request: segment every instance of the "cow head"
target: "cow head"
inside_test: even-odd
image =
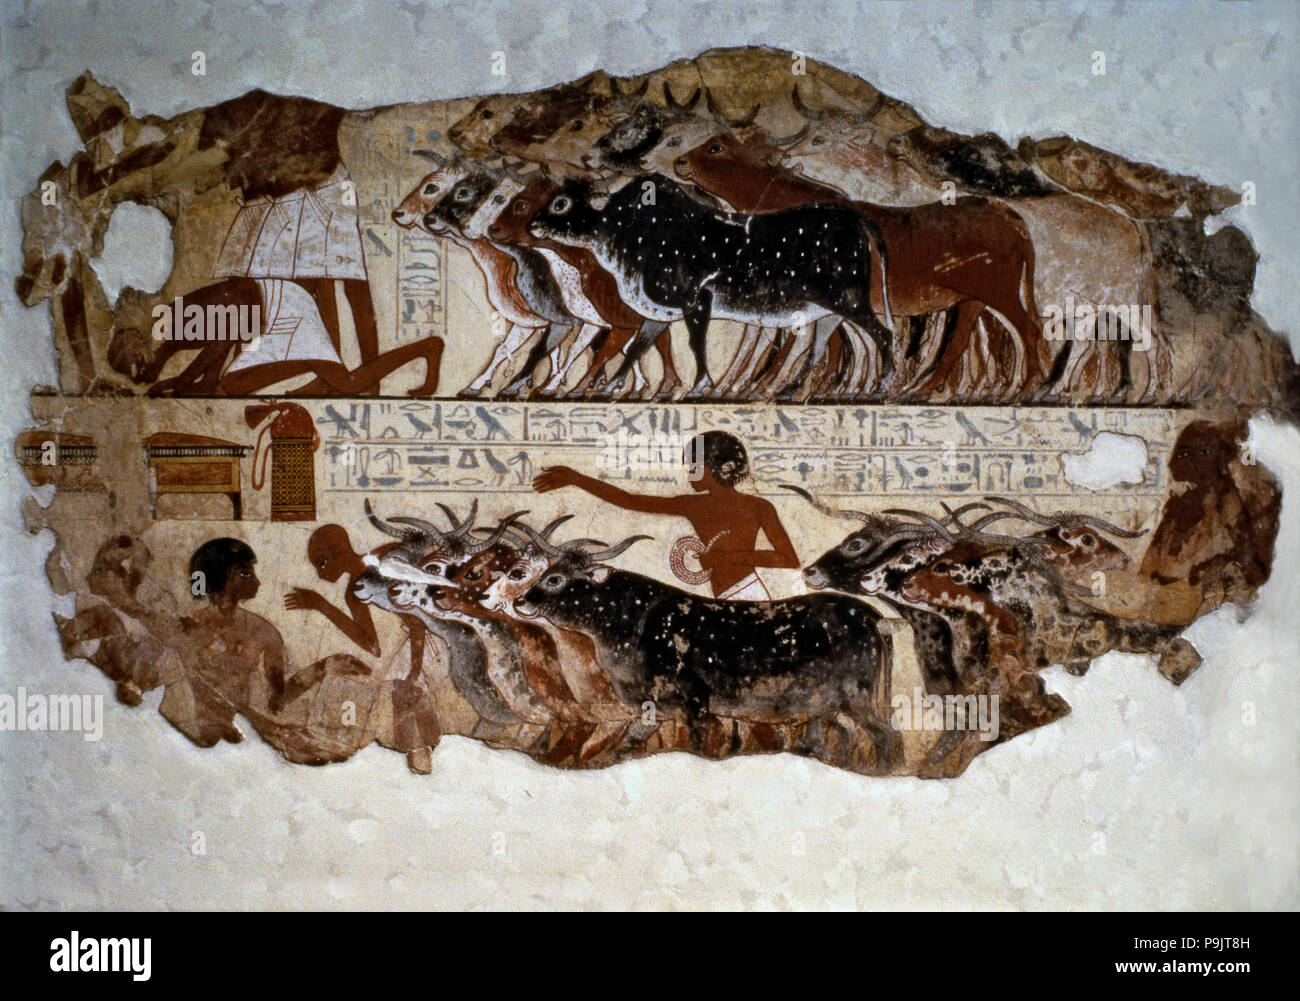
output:
[[[570,246],[590,246],[606,234],[612,224],[603,211],[608,197],[598,192],[589,181],[573,180],[562,184],[535,214],[528,226],[528,233],[536,238],[547,239]]]
[[[664,105],[644,101],[628,114],[615,122],[612,127],[594,142],[583,163],[594,169],[613,169],[621,172],[646,173],[645,161],[657,148],[671,140],[670,148],[680,153],[682,147],[683,126],[694,124],[697,131],[711,129],[713,119],[697,114],[694,109],[702,97],[702,88],[697,88],[683,104],[677,101],[669,83],[665,81],[663,85]]]
[[[513,603],[514,614],[525,618],[545,617],[567,622],[576,613],[596,606],[601,589],[610,578],[612,570],[602,563],[616,557],[637,542],[653,538],[646,535],[635,535],[610,548],[601,550],[585,550],[575,545],[565,549],[546,544],[538,546],[550,560],[531,586]]]
[[[460,181],[470,173],[471,166],[459,157],[445,158],[440,154],[426,150],[416,150],[416,154],[431,160],[438,166],[436,170],[424,176],[392,213],[393,222],[404,228],[410,229],[420,224],[425,215]]]
[[[494,240],[507,243],[519,243],[529,238],[528,225],[537,213],[559,189],[559,185],[544,175],[532,177],[522,190],[515,194],[488,228],[487,235]]]

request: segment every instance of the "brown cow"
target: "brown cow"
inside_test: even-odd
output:
[[[610,333],[598,350],[587,372],[569,395],[582,396],[594,388],[598,390],[604,385],[606,363],[618,353],[647,321],[621,300],[615,278],[602,268],[590,251],[557,243],[533,236],[527,230],[528,223],[559,187],[545,176],[531,178],[489,228],[488,235],[492,240],[546,249],[555,253],[580,272],[582,291],[610,327]],[[655,399],[669,399],[680,382],[673,360],[670,333],[665,329],[654,342],[663,362],[663,375],[655,395]]]
[[[677,174],[746,213],[770,212],[810,203],[827,202],[854,206],[879,227],[888,252],[890,303],[897,316],[926,315],[957,307],[949,345],[942,351],[936,369],[919,390],[928,394],[942,385],[963,356],[980,315],[987,306],[1006,318],[1018,334],[1025,352],[1026,371],[1018,388],[1028,395],[1049,377],[1041,359],[1044,339],[1033,294],[1034,246],[1022,219],[1010,209],[983,197],[961,197],[952,206],[941,203],[903,208],[878,206],[850,199],[840,191],[807,179],[781,165],[782,150],[770,144],[761,130],[749,129],[717,135],[676,160]],[[878,288],[873,280],[872,297],[877,308]]]

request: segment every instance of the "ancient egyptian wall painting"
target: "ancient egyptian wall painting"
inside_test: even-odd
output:
[[[1243,198],[1239,182],[1177,175],[1062,135],[1018,140],[953,133],[856,77],[772,49],[717,50],[633,79],[598,73],[539,92],[355,110],[260,91],[166,120],[142,114],[88,72],[69,86],[66,105],[85,146],[40,176],[24,203],[22,301],[49,306],[60,385],[36,387],[15,456],[34,487],[27,522],[58,536],[46,568],[57,593],[75,593],[75,615],[54,617],[67,656],[98,666],[126,704],[149,704],[200,747],[257,735],[295,763],[340,762],[375,741],[427,773],[444,735],[466,736],[561,768],[597,768],[668,750],[708,757],[790,752],[866,775],[959,776],[978,754],[1070,711],[1040,677],[1051,664],[1081,675],[1101,653],[1123,650],[1179,685],[1201,662],[1182,630],[1225,602],[1248,609],[1270,573],[1280,505],[1278,483],[1246,447],[1251,415],[1293,419],[1297,370],[1285,341],[1250,309],[1256,255],[1246,234],[1219,216]],[[172,225],[174,267],[161,289],[108,295],[93,268],[115,207],[127,201],[158,209]]]

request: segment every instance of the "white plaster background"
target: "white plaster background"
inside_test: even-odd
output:
[[[1286,500],[1276,571],[1256,615],[1243,625],[1226,609],[1189,630],[1207,662],[1181,689],[1173,689],[1144,658],[1110,654],[1080,680],[1054,668],[1045,677],[1074,707],[1065,720],[979,757],[959,781],[870,780],[789,756],[711,763],[672,754],[591,774],[562,773],[461,738],[444,740],[429,777],[409,775],[401,756],[376,748],[324,770],[288,765],[256,738],[202,752],[151,710],[115,706],[110,685],[89,664],[63,662],[49,615],[55,600],[40,570],[50,542],[20,529],[20,473],[0,459],[0,691],[102,692],[106,706],[105,737],[0,733],[0,907],[11,908],[177,907],[698,908],[1294,908],[1299,904],[1298,666],[1300,432],[1255,422],[1259,456],[1283,477]],[[916,107],[931,123],[1006,137],[1069,133],[1119,152],[1223,183],[1256,182],[1258,206],[1233,212],[1262,252],[1254,304],[1273,325],[1296,333],[1297,237],[1297,5],[1293,3],[921,3],[896,5],[703,3],[586,5],[550,0],[509,3],[5,3],[0,39],[0,160],[3,172],[0,211],[0,442],[24,427],[29,386],[54,381],[46,310],[24,310],[12,293],[20,266],[17,200],[46,165],[77,148],[62,91],[83,68],[121,89],[137,113],[173,114],[260,86],[353,107],[540,87],[601,67],[616,73],[644,71],[710,46],[762,43],[803,51],[860,75]],[[507,53],[508,81],[488,74],[492,51]],[[207,77],[190,75],[192,50],[207,52]],[[1092,51],[1107,53],[1108,74],[1091,76]],[[205,832],[207,856],[190,854],[192,832]],[[1256,725],[1242,723],[1245,702],[1256,705]]]

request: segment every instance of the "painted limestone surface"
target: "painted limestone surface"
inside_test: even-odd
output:
[[[1109,649],[1141,654],[1176,685],[1200,665],[1184,627],[1225,602],[1248,608],[1271,572],[1280,489],[1244,444],[1251,414],[1294,418],[1297,370],[1286,344],[1249,307],[1256,255],[1245,233],[1214,218],[1243,194],[1061,136],[1019,139],[949,132],[861,79],[772,49],[716,50],[630,80],[598,73],[535,93],[355,110],[260,91],[166,120],[140,113],[87,72],[66,93],[83,147],[47,169],[24,202],[22,301],[48,305],[61,383],[32,390],[33,425],[15,443],[15,459],[49,504],[27,501],[28,526],[58,535],[46,569],[58,593],[76,593],[76,614],[55,620],[66,653],[106,672],[127,704],[162,686],[161,715],[202,747],[256,733],[295,763],[337,762],[376,740],[425,772],[443,734],[463,735],[564,768],[602,767],[655,752],[801,754],[868,775],[959,776],[976,754],[1070,711],[1038,676],[1053,663],[1079,674]],[[161,288],[108,294],[93,267],[117,205],[155,209],[170,223],[175,265]]]

